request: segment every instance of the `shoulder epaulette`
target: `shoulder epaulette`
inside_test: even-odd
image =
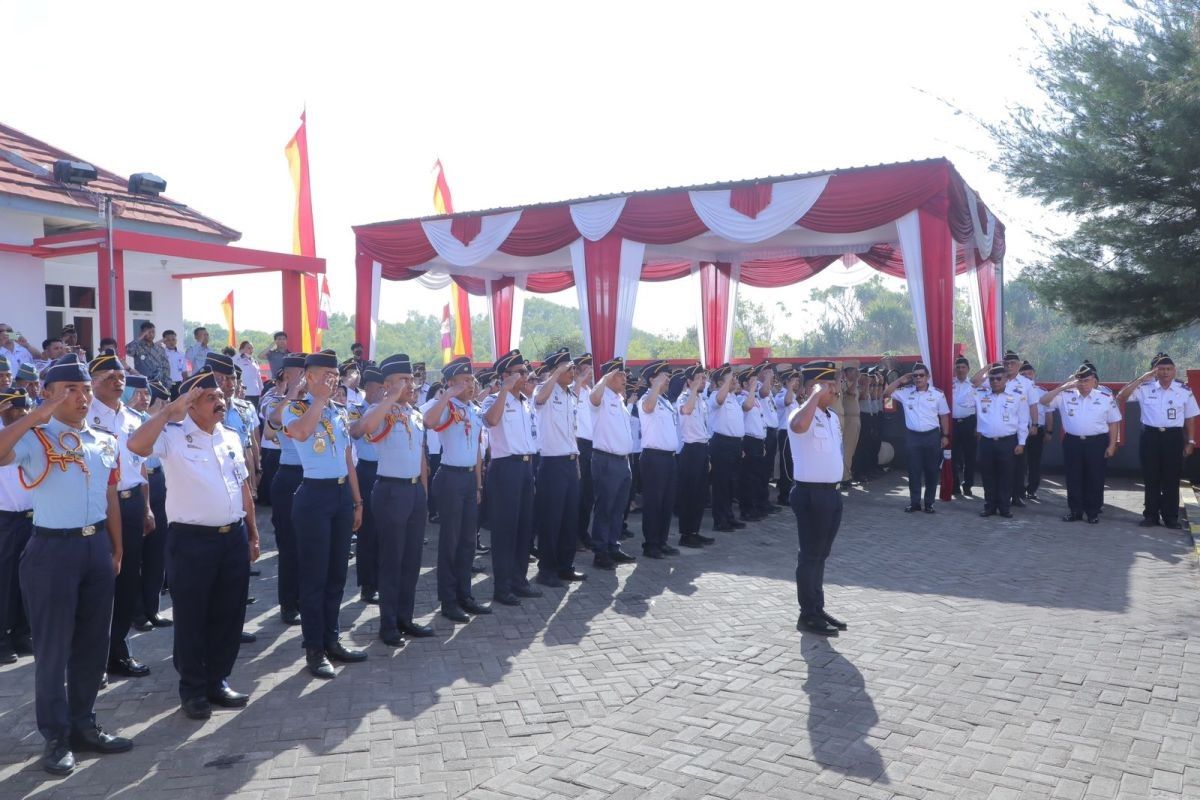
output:
[[[289,409],[293,414],[302,415],[307,412],[309,404],[308,400],[297,400],[291,402],[289,405]]]
[[[184,423],[180,422],[168,422],[167,425],[169,427],[182,427]]]
[[[1108,396],[1112,396],[1112,390],[1107,387],[1103,386],[1099,386],[1098,389],[1101,393]]]

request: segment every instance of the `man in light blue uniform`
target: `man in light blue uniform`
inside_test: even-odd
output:
[[[435,483],[440,521],[437,578],[441,615],[455,622],[469,622],[468,614],[491,614],[491,608],[477,602],[472,595],[471,571],[482,489],[481,456],[480,440],[483,423],[482,414],[472,402],[476,385],[469,359],[464,356],[453,360],[441,369],[446,388],[426,416],[426,424],[439,434],[443,452]]]
[[[293,498],[302,477],[301,463],[295,443],[282,432],[282,412],[289,402],[298,398],[303,389],[304,363],[307,353],[287,354],[282,360],[282,376],[268,395],[262,399],[269,436],[274,436],[279,448],[278,465],[270,487],[273,527],[278,557],[277,576],[277,588],[281,619],[287,625],[300,624],[298,561],[292,517]]]
[[[377,526],[377,569],[380,610],[380,639],[391,647],[404,647],[404,634],[416,637],[434,636],[433,627],[414,622],[415,592],[420,570],[425,527],[428,472],[423,446],[425,430],[421,413],[413,406],[414,392],[412,362],[406,354],[396,354],[383,360],[379,368],[385,384],[368,383],[367,396],[372,402],[363,417],[351,425],[351,433],[360,444],[369,443],[379,459],[370,503]],[[369,380],[375,368],[369,367],[363,372],[363,380]]]
[[[53,363],[42,376],[46,394],[44,404],[0,431],[0,466],[17,463],[26,484],[33,487],[34,532],[20,562],[20,580],[35,647],[35,704],[38,727],[46,742],[41,766],[53,775],[69,774],[76,764],[72,751],[123,752],[132,748],[132,741],[105,733],[97,724],[93,706],[103,678],[108,653],[115,577],[120,570],[122,554],[121,516],[117,498],[119,471],[118,446],[115,437],[87,426],[92,379],[77,355],[70,354]]]
[[[378,469],[378,451],[373,441],[360,433],[356,435],[354,435],[357,458],[356,469],[359,488],[364,502],[362,523],[356,534],[357,544],[355,549],[356,575],[362,603],[379,604],[380,581],[378,532],[375,526],[374,512],[371,499]],[[367,364],[360,373],[360,384],[364,399],[363,404],[347,405],[348,419],[353,430],[354,424],[364,416],[368,407],[380,402],[384,393],[384,375],[374,364]]]
[[[345,408],[330,401],[338,381],[338,362],[333,351],[321,351],[305,358],[306,398],[288,403],[282,414],[285,435],[295,442],[304,475],[293,499],[292,518],[298,555],[301,621],[308,670],[314,677],[329,679],[335,676],[330,660],[346,663],[364,662],[368,655],[363,651],[348,650],[339,640],[338,616],[345,586],[352,533],[360,527],[363,503],[354,466]]]

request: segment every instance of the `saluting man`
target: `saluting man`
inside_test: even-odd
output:
[[[740,468],[739,495],[740,518],[744,521],[758,521],[766,517],[767,482],[769,478],[769,465],[766,460],[766,439],[767,431],[764,412],[759,400],[759,376],[763,368],[761,364],[755,367],[744,370],[739,377],[742,394],[744,418],[744,434],[742,444],[742,460]]]
[[[1094,366],[1085,361],[1070,379],[1041,397],[1039,403],[1059,412],[1064,432],[1063,451],[1069,513],[1062,518],[1066,523],[1085,519],[1092,524],[1098,523],[1103,501],[1106,460],[1115,454],[1117,445],[1117,430],[1121,414],[1110,391],[1098,385],[1098,376]]]
[[[361,426],[354,425],[365,415],[367,409],[380,403],[384,395],[384,376],[377,366],[368,363],[359,374],[364,403],[347,406],[348,418],[357,456],[356,467],[359,489],[364,502],[361,524],[357,532],[355,554],[357,583],[360,588],[360,599],[363,603],[372,604],[379,603],[380,574],[379,561],[380,548],[378,543],[379,531],[376,526],[372,498],[378,467],[378,452],[373,439],[363,435],[367,430]]]
[[[368,383],[367,394],[371,404],[361,418],[351,425],[351,434],[360,440],[370,442],[379,461],[369,504],[375,516],[380,613],[380,639],[389,646],[399,648],[407,644],[404,636],[427,637],[435,635],[432,627],[414,622],[416,585],[419,577],[426,520],[426,500],[429,472],[424,450],[425,428],[421,413],[414,406],[415,391],[412,362],[407,354],[395,354],[384,359],[378,368],[384,383],[374,392],[375,384]],[[364,369],[364,380],[369,380],[373,368]]]
[[[743,439],[745,435],[745,398],[739,397],[736,388],[736,376],[727,362],[712,373],[712,390],[707,398],[712,435],[710,442],[712,512],[715,531],[729,532],[745,527],[745,523],[736,519],[733,512],[733,499],[738,490]]]
[[[970,363],[966,357],[958,356],[954,363],[955,376],[952,386],[951,408],[953,429],[952,446],[952,464],[954,472],[954,494],[972,497],[976,468],[977,444],[976,436],[977,420],[976,396],[981,388],[994,388],[992,382],[986,387],[978,387],[970,380]]]
[[[171,592],[175,622],[174,665],[179,675],[179,692],[183,713],[193,720],[209,719],[213,704],[226,708],[245,707],[249,696],[235,691],[227,684],[240,648],[250,564],[259,558],[259,542],[253,498],[240,436],[222,424],[227,415],[226,398],[210,365],[181,382],[177,399],[158,411],[129,438],[128,449],[143,457],[155,456],[163,461],[167,484],[166,504],[169,521]]]
[[[1170,356],[1160,351],[1151,362],[1151,370],[1123,387],[1117,396],[1117,403],[1133,398],[1139,403],[1142,428],[1139,450],[1144,486],[1144,509],[1140,527],[1155,527],[1161,522],[1168,528],[1179,528],[1179,488],[1183,458],[1191,455],[1195,447],[1195,419],[1200,412],[1194,395],[1186,383],[1175,379],[1176,367]]]
[[[21,599],[18,567],[21,555],[32,534],[33,516],[33,498],[31,492],[23,485],[16,465],[0,467],[0,665],[17,662],[19,655],[31,655],[33,651],[28,622]],[[0,390],[0,428],[12,425],[36,406],[22,389],[9,388]]]
[[[304,364],[307,353],[285,355],[282,360],[281,376],[270,393],[261,400],[267,427],[265,435],[274,439],[279,447],[278,464],[270,487],[272,527],[275,535],[278,562],[277,567],[277,589],[281,618],[286,625],[296,625],[300,623],[299,557],[292,519],[293,498],[304,474],[296,444],[283,433],[283,413],[289,403],[297,401],[305,389]]]
[[[103,678],[109,649],[115,575],[120,572],[122,557],[121,513],[117,493],[120,469],[117,437],[88,426],[93,381],[86,367],[73,352],[52,363],[44,372],[45,403],[0,430],[0,466],[16,464],[33,495],[33,533],[20,561],[20,585],[33,636],[35,655],[35,706],[38,727],[46,742],[41,765],[49,774],[69,775],[75,765],[74,751],[123,752],[132,748],[131,740],[105,733],[96,722],[94,704]]]
[[[988,517],[998,513],[1003,518],[1011,517],[1013,459],[1024,451],[1029,431],[1028,408],[1021,396],[1006,391],[1007,375],[1004,365],[996,364],[988,372],[988,388],[975,390],[975,402],[974,427],[979,438],[978,459],[984,480],[985,504],[979,516]]]
[[[366,660],[366,651],[347,649],[339,640],[338,616],[345,586],[352,533],[361,525],[363,504],[353,463],[345,409],[331,402],[338,378],[336,355],[330,351],[310,354],[305,360],[306,398],[289,403],[283,411],[284,432],[296,445],[304,475],[293,499],[292,519],[298,553],[301,623],[308,670],[315,677],[326,679],[336,677],[330,660],[349,664]]]
[[[123,362],[109,349],[90,362],[89,367],[93,382],[93,393],[88,412],[91,426],[117,437],[121,467],[117,492],[122,518],[123,551],[122,570],[116,578],[108,666],[109,676],[141,677],[150,674],[150,668],[132,656],[126,639],[142,605],[141,569],[143,539],[155,528],[143,458],[129,451],[127,445],[128,436],[142,424],[142,418],[120,400],[127,384]]]
[[[787,420],[793,410],[799,406],[798,399],[800,392],[800,370],[796,367],[784,365],[777,373],[780,386],[774,397],[779,416],[779,434],[780,440],[778,448],[780,454],[777,487],[777,506],[789,505],[790,501],[791,477],[794,467],[792,460]]]
[[[677,555],[680,551],[669,544],[669,535],[676,499],[676,453],[679,449],[679,434],[676,408],[664,397],[670,378],[671,367],[664,359],[650,362],[643,370],[641,378],[649,382],[649,389],[638,401],[642,447],[641,457],[643,552],[646,557],[658,559],[671,555]]]
[[[636,558],[620,549],[620,538],[624,516],[628,504],[632,482],[629,460],[634,445],[629,413],[624,400],[627,380],[623,357],[616,357],[601,365],[601,377],[588,396],[588,409],[591,415],[593,428],[592,472],[595,495],[595,504],[591,535],[594,552],[593,566],[600,569],[614,570],[616,565],[635,562]]]
[[[439,435],[442,446],[442,459],[435,480],[435,492],[438,498],[439,528],[437,584],[442,616],[454,622],[469,622],[469,614],[483,615],[492,613],[491,608],[476,601],[472,594],[472,565],[478,524],[479,504],[482,498],[481,434],[483,426],[482,414],[472,402],[476,384],[469,359],[463,355],[444,365],[442,371],[445,388],[425,417],[426,424]]]
[[[931,384],[929,370],[924,364],[917,362],[909,374],[898,377],[888,384],[884,392],[885,397],[892,396],[902,406],[907,430],[906,443],[906,459],[908,467],[910,502],[905,512],[923,511],[934,514],[934,504],[938,482],[938,474],[944,449],[949,446],[950,411],[944,394]],[[924,483],[924,504],[922,508],[922,487]]]
[[[812,362],[800,370],[807,399],[790,413],[788,422],[789,444],[793,451],[794,479],[790,497],[791,506],[796,518],[799,544],[796,577],[800,614],[796,629],[826,636],[836,636],[848,626],[826,612],[823,585],[825,564],[841,522],[843,503],[837,488],[843,474],[843,445],[840,420],[830,409],[837,395],[838,374],[832,361]]]
[[[678,459],[678,516],[681,547],[697,548],[714,543],[716,539],[700,534],[708,488],[710,428],[708,418],[708,405],[703,393],[708,375],[699,363],[682,371],[686,384],[675,404],[681,424],[682,449]]]
[[[580,496],[578,524],[579,549],[590,550],[593,546],[589,531],[594,507],[594,486],[592,474],[592,416],[589,398],[593,383],[593,359],[591,353],[585,353],[574,360],[574,381],[572,389],[576,396],[576,437],[579,450],[580,478]]]
[[[565,346],[546,356],[544,363],[550,374],[534,396],[538,427],[539,463],[535,488],[535,514],[538,520],[539,540],[537,583],[551,587],[562,587],[565,581],[582,581],[587,577],[574,568],[580,506],[580,456],[576,428],[578,398],[572,389],[574,368],[569,350]]]
[[[165,508],[166,484],[160,459],[152,455],[144,461],[151,507],[155,522],[154,530],[145,536],[142,543],[141,598],[135,614],[135,628],[144,632],[158,628],[172,627],[173,621],[159,615],[161,591],[164,585],[165,549],[168,526],[168,519]],[[127,378],[127,388],[134,387],[134,394],[128,406],[145,421],[149,419],[150,401],[157,402],[159,407],[171,398],[169,390],[160,382],[148,382],[144,376],[129,374]]]
[[[493,368],[502,380],[497,394],[484,399],[481,409],[490,435],[491,458],[485,489],[488,499],[495,602],[509,606],[520,606],[520,598],[542,597],[542,591],[529,585],[527,574],[533,531],[533,493],[534,483],[533,460],[537,447],[533,415],[523,392],[530,368],[518,349],[497,358]]]

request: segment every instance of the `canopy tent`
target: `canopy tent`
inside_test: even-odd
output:
[[[442,288],[453,280],[470,293],[490,297],[494,352],[503,352],[519,341],[522,292],[549,293],[576,287],[585,342],[598,362],[624,352],[628,343],[639,281],[671,281],[691,275],[696,283],[700,353],[709,368],[729,359],[737,286],[778,287],[804,281],[839,259],[855,256],[881,272],[907,280],[920,349],[939,386],[948,391],[952,373],[954,275],[967,273],[977,350],[993,361],[1001,352],[1002,263],[1005,250],[1004,227],[945,158],[700,186],[644,191],[543,204],[356,226],[356,334],[373,352],[380,280],[416,280],[425,287]]]

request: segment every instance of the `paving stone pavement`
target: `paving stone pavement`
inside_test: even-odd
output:
[[[268,550],[246,625],[260,640],[243,648],[232,685],[253,692],[249,707],[198,724],[178,712],[168,630],[135,636],[134,649],[154,670],[148,679],[115,681],[97,703],[102,725],[136,739],[133,753],[96,759],[85,755],[75,775],[52,781],[36,766],[42,745],[33,721],[31,660],[0,669],[0,798],[84,798],[477,798],[1091,798],[1200,797],[1200,583],[1188,540],[1179,532],[1137,528],[1140,490],[1131,480],[1112,481],[1102,525],[1063,524],[1062,488],[1052,479],[1043,499],[1010,520],[976,518],[980,500],[939,504],[937,515],[902,515],[904,481],[891,477],[847,494],[844,522],[826,573],[829,610],[852,624],[849,632],[831,641],[795,632],[794,520],[787,511],[703,550],[602,574],[581,558],[588,581],[456,628],[435,616],[439,639],[417,641],[395,654],[377,641],[378,615],[348,587],[342,618],[352,643],[371,650],[368,663],[340,668],[336,680],[318,683],[304,672],[298,629],[282,626],[273,610],[275,561]],[[418,608],[434,609],[433,575],[421,578]],[[483,576],[476,595],[490,596],[490,580]],[[270,545],[269,518],[261,515],[265,542]]]

